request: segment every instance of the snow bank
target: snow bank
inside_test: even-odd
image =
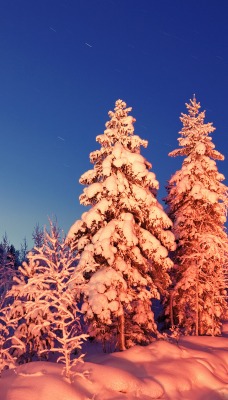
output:
[[[228,326],[224,325],[224,337],[182,337],[177,344],[164,341],[156,341],[146,347],[136,346],[124,352],[109,354],[91,354],[97,349],[94,344],[88,344],[86,361],[81,368],[89,372],[89,379],[84,379],[76,375],[71,384],[62,376],[62,366],[47,362],[35,362],[20,366],[15,370],[4,371],[0,380],[0,400],[59,400],[123,400],[134,400],[139,399],[144,400],[155,399],[178,400],[217,400],[228,399]]]
[[[86,393],[84,389],[78,385],[74,386],[65,380],[61,374],[63,366],[57,364],[42,362],[31,362],[33,363],[26,364],[19,367],[15,370],[6,371],[3,375],[0,381],[0,399],[3,400],[75,400],[82,400],[86,399]]]

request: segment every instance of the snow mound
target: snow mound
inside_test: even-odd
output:
[[[85,400],[87,397],[87,393],[80,385],[74,386],[67,381],[62,375],[63,366],[62,365],[46,362],[32,362],[28,364],[22,365],[15,370],[9,370],[4,373],[0,381],[0,400],[76,400]]]
[[[84,379],[76,373],[71,384],[62,376],[63,366],[47,362],[35,362],[23,365],[14,370],[5,371],[0,380],[0,400],[59,400],[137,400],[161,399],[172,400],[220,400],[228,399],[228,347],[227,326],[223,326],[224,337],[182,337],[177,344],[166,341],[156,341],[145,347],[136,346],[126,351],[110,354],[92,354],[95,345],[91,344],[87,347],[88,351],[85,362],[80,368],[88,371],[88,379]]]

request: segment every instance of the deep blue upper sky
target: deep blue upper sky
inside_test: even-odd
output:
[[[36,223],[43,225],[48,223],[48,216],[56,216],[61,227],[67,232],[72,223],[79,218],[84,210],[79,204],[78,197],[83,188],[78,182],[81,174],[92,167],[89,162],[89,153],[99,147],[95,140],[96,135],[103,133],[108,116],[107,112],[114,107],[115,101],[120,98],[133,107],[132,114],[136,118],[135,133],[149,141],[148,149],[142,152],[151,163],[160,183],[159,199],[164,198],[166,181],[181,165],[182,160],[168,157],[168,152],[176,148],[178,132],[181,128],[179,117],[181,112],[186,112],[185,104],[194,93],[206,111],[206,122],[213,122],[216,128],[213,139],[217,149],[225,155],[226,161],[218,163],[220,172],[228,176],[228,113],[227,109],[228,77],[228,1],[194,0],[190,2],[181,0],[50,0],[41,1],[29,0],[2,0],[0,18],[0,181],[0,240],[5,231],[10,241],[19,249],[24,236],[32,244],[32,232]]]

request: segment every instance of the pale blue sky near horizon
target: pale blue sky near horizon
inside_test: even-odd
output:
[[[153,164],[152,168],[160,183],[159,200],[165,196],[165,185],[170,177],[181,165],[182,160],[168,157],[168,152],[178,147],[178,132],[181,128],[180,113],[186,111],[185,105],[194,93],[206,112],[206,122],[213,122],[216,130],[212,137],[217,149],[226,156],[225,162],[218,162],[218,169],[228,177],[228,120],[227,103],[228,81],[228,1],[192,0],[191,2],[162,0],[48,0],[44,1],[24,0],[2,0],[0,16],[0,129],[1,146],[0,167],[0,238],[6,232],[11,243],[18,249],[25,236],[32,246],[32,232],[36,223],[48,226],[48,217],[56,216],[60,226],[66,233],[75,220],[79,218],[84,210],[79,204],[78,198],[83,189],[78,181],[82,173],[91,168],[89,153],[100,147],[94,138],[104,132],[108,111],[113,109],[115,101],[120,98],[133,108],[132,115],[136,118],[135,133],[149,141],[148,148],[141,153]]]

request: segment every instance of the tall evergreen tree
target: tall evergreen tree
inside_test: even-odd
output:
[[[17,273],[17,268],[19,264],[19,253],[14,246],[9,243],[6,232],[0,244],[0,310],[4,305],[7,293],[12,286],[13,282],[13,278]]]
[[[42,247],[44,240],[45,232],[43,228],[40,228],[39,224],[37,223],[32,233],[32,237],[34,242],[34,246],[38,248]]]
[[[20,257],[20,264],[22,264],[22,262],[26,261],[27,257],[28,249],[28,245],[26,237],[24,237],[22,244],[21,242]]]
[[[204,123],[205,112],[200,112],[200,105],[194,96],[187,105],[188,114],[182,114],[180,119],[183,124],[179,140],[180,148],[169,153],[170,157],[185,156],[181,169],[172,176],[169,182],[166,202],[169,208],[168,214],[173,222],[173,231],[177,240],[177,247],[174,257],[175,267],[172,272],[174,288],[170,297],[170,311],[172,323],[180,326],[185,333],[217,335],[221,333],[221,321],[226,307],[225,292],[224,268],[227,263],[228,244],[225,226],[227,207],[227,187],[222,183],[224,176],[218,172],[215,160],[223,160],[224,156],[216,150],[210,135],[215,129],[211,123]]]
[[[91,208],[70,228],[68,238],[81,257],[76,271],[81,273],[81,290],[83,298],[82,310],[89,325],[89,333],[103,340],[114,340],[119,349],[123,350],[135,343],[149,343],[152,334],[158,333],[151,306],[151,299],[157,299],[165,293],[170,282],[167,270],[172,266],[172,262],[168,256],[168,251],[175,248],[174,236],[169,229],[173,225],[156,198],[158,183],[154,173],[150,171],[151,165],[140,153],[140,146],[147,147],[147,142],[134,134],[134,118],[129,115],[131,108],[126,108],[126,102],[118,100],[115,105],[114,112],[109,112],[110,119],[106,124],[106,129],[103,134],[99,135],[96,139],[101,146],[100,150],[95,151],[90,154],[90,160],[94,167],[81,176],[80,183],[87,186],[80,197],[80,203]]]

